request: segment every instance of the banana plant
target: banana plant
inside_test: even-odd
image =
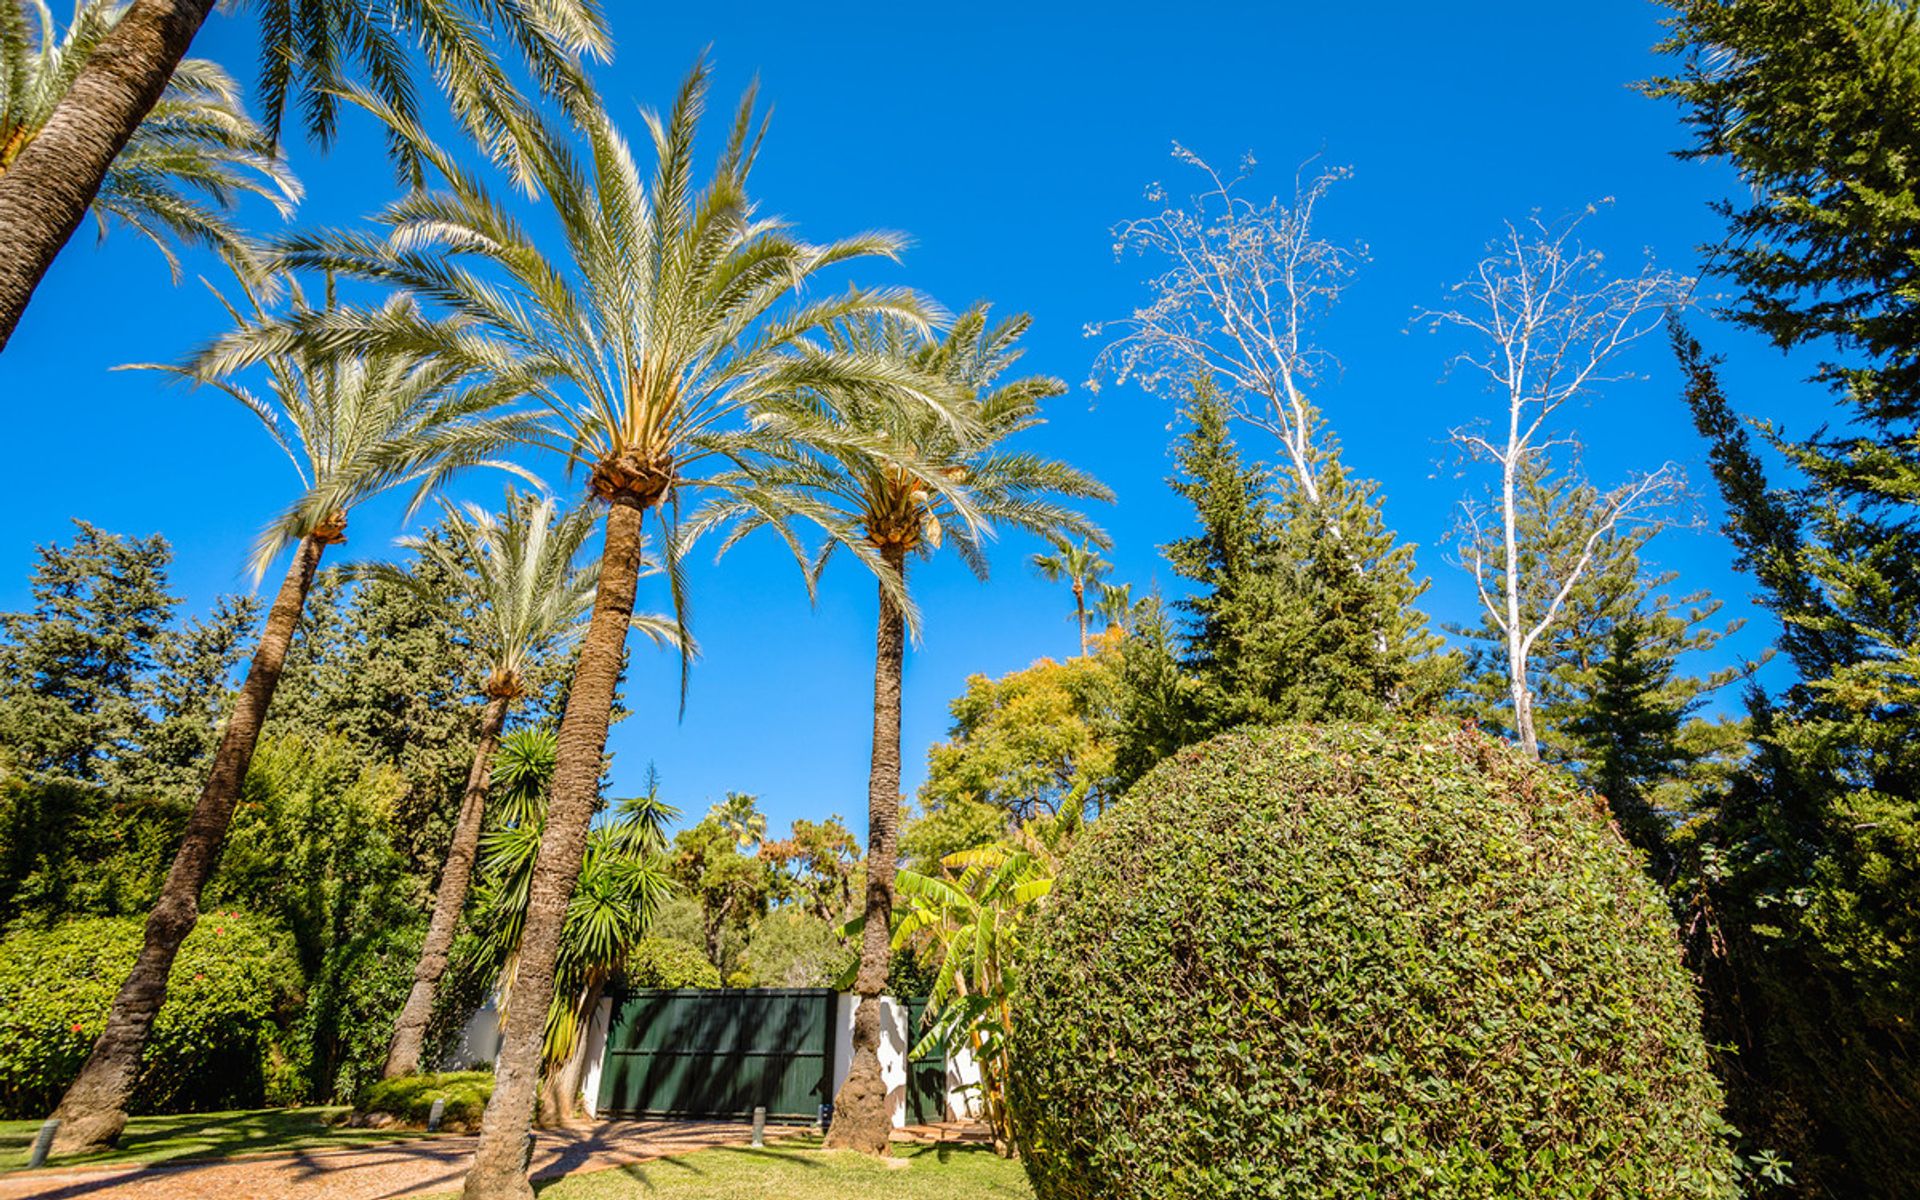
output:
[[[929,997],[927,1029],[911,1053],[917,1057],[938,1048],[951,1055],[965,1049],[979,1067],[982,1114],[991,1129],[996,1150],[1009,1157],[1017,1150],[1006,1101],[1010,1035],[1015,1017],[1011,996],[1022,933],[1052,889],[1057,862],[1053,849],[1031,831],[1022,828],[1014,840],[945,856],[939,877],[902,869],[895,878],[902,905],[891,939],[896,950],[909,948],[936,965],[935,982]]]

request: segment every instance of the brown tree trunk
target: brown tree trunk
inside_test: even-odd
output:
[[[464,1200],[499,1200],[532,1197],[524,1155],[540,1086],[545,1020],[554,993],[554,970],[567,908],[579,874],[604,762],[604,751],[636,593],[641,554],[643,509],[635,504],[616,502],[608,512],[603,563],[592,614],[557,737],[555,766],[546,822],[534,868],[516,976],[495,1068],[495,1086],[484,1116],[474,1164],[464,1183]]]
[[[58,253],[81,223],[112,163],[163,92],[213,6],[213,0],[136,0],[84,65],[42,129],[0,178],[0,351],[5,348],[34,291]]]
[[[855,1013],[850,1070],[837,1095],[826,1145],[880,1155],[887,1153],[892,1123],[879,1061],[881,997],[885,993],[891,954],[891,915],[898,840],[902,677],[905,639],[904,615],[882,586],[876,648],[873,736],[869,789],[869,829],[865,915],[860,964],[854,989],[861,996]],[[884,547],[882,554],[904,583],[904,552]]]
[[[127,1103],[139,1075],[143,1046],[166,996],[169,975],[177,952],[197,920],[199,895],[215,866],[273,694],[325,545],[338,535],[312,534],[300,541],[272,606],[259,644],[222,735],[208,779],[192,813],[158,899],[146,923],[143,946],[133,968],[116,995],[105,1026],[79,1074],[67,1090],[54,1114],[61,1122],[54,1151],[64,1155],[112,1146],[125,1124]]]
[[[418,1067],[438,985],[447,963],[469,888],[481,831],[493,757],[511,702],[510,696],[490,696],[485,708],[477,746],[409,996],[397,1022],[382,1076],[387,1079],[413,1073]]]
[[[1072,586],[1074,596],[1079,637],[1079,652],[1081,657],[1085,657],[1088,651],[1088,615],[1085,603],[1084,585],[1077,579]]]

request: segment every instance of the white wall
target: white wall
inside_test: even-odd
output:
[[[586,1033],[585,1064],[582,1079],[583,1105],[589,1116],[598,1119],[597,1103],[604,1063],[611,1016],[612,998],[603,996],[593,1014]]]
[[[435,1069],[444,1071],[467,1070],[493,1063],[497,1057],[501,1042],[500,1016],[493,998],[490,994],[486,1001],[467,1021],[456,1044],[436,1065]]]
[[[908,1056],[914,1041],[906,1027],[906,1009],[891,997],[881,997],[881,1040],[879,1056],[893,1127],[904,1127],[907,1117],[906,1093]],[[970,1055],[963,1051],[948,1058],[946,1107],[948,1117],[963,1118],[976,1116],[979,1106],[977,1087],[979,1073]],[[832,1091],[837,1095],[850,1069],[856,995],[842,994],[838,998]]]

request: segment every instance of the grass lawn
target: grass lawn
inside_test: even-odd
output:
[[[998,1158],[990,1148],[977,1146],[894,1147],[896,1165],[890,1166],[853,1152],[817,1150],[817,1142],[784,1141],[764,1149],[724,1148],[562,1179],[540,1187],[540,1200],[650,1200],[675,1197],[704,1200],[1031,1200],[1033,1195],[1020,1164]]]
[[[189,1158],[219,1158],[245,1154],[396,1141],[424,1134],[402,1130],[355,1129],[326,1124],[348,1111],[343,1108],[311,1107],[305,1108],[141,1116],[131,1118],[116,1149],[98,1154],[52,1160],[51,1165],[100,1162],[156,1163]],[[41,1121],[0,1121],[0,1169],[24,1168]]]

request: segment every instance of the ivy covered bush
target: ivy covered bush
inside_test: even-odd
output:
[[[175,960],[165,1004],[155,1022],[132,1103],[133,1112],[222,1110],[283,1100],[291,1081],[279,1031],[298,999],[299,974],[289,937],[273,924],[235,911],[204,913]],[[92,918],[12,934],[0,943],[0,1117],[33,1118],[49,1113],[84,1062],[105,1021],[113,996],[130,969],[142,942],[143,922],[133,918]]]
[[[494,1077],[490,1071],[461,1071],[412,1075],[390,1080],[376,1080],[362,1088],[356,1109],[363,1114],[384,1114],[403,1124],[424,1126],[429,1118],[433,1101],[445,1099],[441,1128],[456,1132],[466,1129],[477,1129],[493,1088]]]
[[[1303,725],[1231,733],[1178,754],[1149,773],[1075,845],[1032,936],[1018,997],[1010,1099],[1029,1174],[1040,1200],[1467,1198],[1714,1198],[1733,1195],[1733,1157],[1673,922],[1635,858],[1589,796],[1478,733],[1435,722],[1396,728]]]

